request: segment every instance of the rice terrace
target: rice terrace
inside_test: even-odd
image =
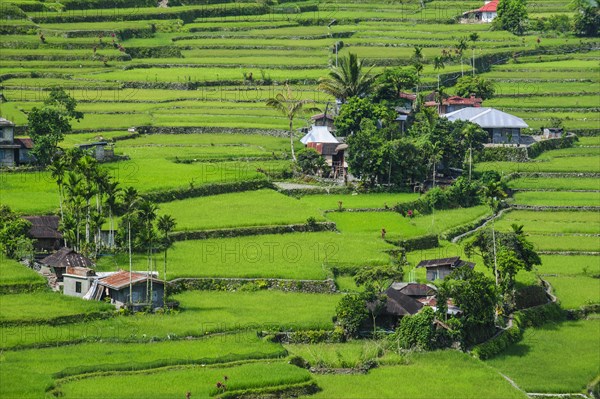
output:
[[[600,398],[600,8],[597,0],[2,0],[0,7],[0,398],[330,398],[498,398]]]

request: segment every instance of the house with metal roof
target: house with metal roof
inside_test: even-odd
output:
[[[448,257],[450,258],[445,258],[426,260],[421,261],[416,267],[419,268],[426,268],[427,272],[427,281],[434,281],[439,279],[443,279],[456,269],[465,266],[473,269],[475,265],[474,263],[461,260],[460,257]]]
[[[300,141],[304,144],[306,148],[312,148],[322,155],[326,162],[332,169],[334,177],[340,177],[345,175],[347,168],[347,164],[344,157],[344,153],[347,148],[347,144],[343,143],[330,132],[328,126],[319,126],[313,125],[308,132]]]
[[[63,294],[69,296],[84,297],[91,287],[94,281],[99,278],[93,269],[86,267],[72,267],[68,266],[63,274]]]
[[[29,138],[14,138],[14,130],[15,124],[7,119],[0,117],[0,166],[12,167],[24,164],[31,163],[34,159],[29,155],[29,151],[33,148],[33,141]]]
[[[480,23],[491,23],[497,16],[497,9],[499,0],[493,0],[491,1],[485,1],[484,5],[478,9],[468,11],[463,13],[462,20],[463,22]]]
[[[490,143],[497,144],[521,144],[521,129],[530,127],[520,118],[493,108],[485,107],[468,107],[449,113],[442,115],[450,121],[455,121],[459,120],[472,122],[478,125],[483,129],[488,132]]]
[[[40,263],[44,266],[48,267],[57,277],[57,281],[62,282],[63,280],[63,274],[66,272],[67,268],[89,268],[93,266],[93,262],[88,258],[83,255],[78,253],[70,248],[64,247],[56,252],[42,259]]]
[[[86,295],[86,299],[92,299],[103,300],[110,297],[110,302],[119,309],[131,305],[134,310],[148,307],[155,308],[164,306],[164,281],[157,279],[154,273],[130,272],[121,270],[106,277],[98,279]]]

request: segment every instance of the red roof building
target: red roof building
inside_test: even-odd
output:
[[[468,11],[463,14],[462,22],[473,23],[490,23],[496,18],[497,14],[497,9],[499,0],[493,0],[491,1],[486,1],[484,5],[478,9]]]

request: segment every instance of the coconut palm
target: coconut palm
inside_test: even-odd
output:
[[[327,77],[323,77],[319,79],[319,89],[341,101],[344,102],[349,98],[354,96],[363,97],[367,95],[372,87],[378,75],[371,74],[372,67],[366,71],[363,71],[363,63],[355,54],[351,53],[346,57],[339,58],[338,66],[331,67]]]
[[[164,296],[163,302],[166,306],[167,290],[167,252],[171,242],[169,237],[169,233],[174,229],[176,225],[176,221],[172,216],[168,215],[163,215],[158,218],[157,225],[158,230],[162,233],[163,237],[164,253],[164,262],[163,279],[165,283],[164,286]]]
[[[304,111],[313,112],[321,111],[315,107],[305,107],[313,102],[312,100],[306,99],[299,100],[294,98],[290,87],[286,84],[286,93],[279,93],[273,98],[267,100],[266,105],[279,111],[289,120],[290,139],[291,153],[293,161],[296,162],[296,159],[294,149],[294,138],[293,121],[295,117]]]

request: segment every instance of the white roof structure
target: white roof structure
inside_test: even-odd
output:
[[[448,120],[453,121],[460,120],[472,122],[484,128],[527,128],[529,127],[522,119],[504,112],[488,107],[468,107],[444,115]]]
[[[313,125],[307,134],[300,140],[303,144],[314,143],[339,143],[339,141],[331,134],[326,126],[315,126]]]

